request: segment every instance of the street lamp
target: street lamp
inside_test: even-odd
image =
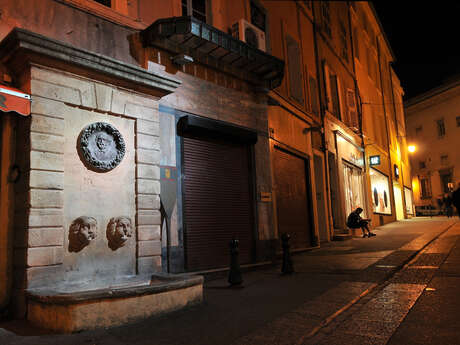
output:
[[[416,146],[414,145],[409,145],[408,148],[408,150],[410,153],[414,153],[416,150]]]

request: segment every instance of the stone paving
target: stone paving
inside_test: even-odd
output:
[[[206,282],[205,288],[205,302],[200,306],[167,315],[120,327],[83,332],[77,334],[59,335],[31,328],[27,323],[15,322],[0,323],[0,345],[27,344],[34,345],[51,344],[82,345],[173,345],[177,344],[198,345],[296,345],[385,344],[389,342],[393,345],[407,344],[407,333],[413,332],[417,321],[422,320],[429,324],[420,314],[413,314],[413,310],[418,308],[420,298],[431,302],[433,293],[430,289],[435,280],[436,288],[445,284],[445,278],[459,273],[460,255],[460,241],[455,245],[460,236],[460,223],[453,225],[456,220],[443,218],[429,218],[398,222],[375,229],[377,237],[369,239],[355,238],[349,241],[330,243],[310,252],[294,255],[295,275],[281,276],[278,267],[244,273],[244,289],[228,289],[225,278]],[[415,321],[401,330],[410,315]],[[436,273],[443,272],[438,280],[432,279]],[[422,305],[421,310],[430,310],[428,306]],[[449,294],[454,284],[449,282]],[[451,344],[440,342],[431,344]],[[425,343],[421,336],[420,344]]]
[[[306,340],[302,345],[337,345],[344,344],[348,345],[361,344],[383,345],[388,343],[390,339],[424,291],[431,291],[427,287],[436,272],[446,260],[460,234],[460,224],[457,224],[442,234],[425,248],[399,271],[395,273],[391,279],[385,283],[383,288],[368,296],[357,303],[331,325],[321,330],[316,336]]]

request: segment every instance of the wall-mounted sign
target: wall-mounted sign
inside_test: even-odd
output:
[[[399,169],[398,165],[394,164],[394,175],[397,180],[399,177]]]
[[[260,192],[260,201],[263,202],[271,202],[272,200],[272,194],[268,192]]]
[[[373,155],[375,156],[370,156],[369,158],[370,166],[380,165],[380,155]]]

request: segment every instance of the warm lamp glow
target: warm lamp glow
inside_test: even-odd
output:
[[[416,146],[414,145],[409,145],[408,147],[408,151],[411,153],[415,152],[416,150]]]

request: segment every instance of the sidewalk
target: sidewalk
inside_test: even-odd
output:
[[[91,345],[160,344],[214,345],[239,344],[300,344],[321,331],[343,315],[390,278],[427,245],[448,229],[458,219],[435,218],[418,218],[393,223],[373,230],[378,236],[371,238],[354,238],[348,241],[327,243],[318,249],[293,256],[295,275],[281,276],[279,267],[258,270],[243,274],[244,289],[229,289],[225,278],[207,282],[204,291],[204,303],[196,307],[121,327],[66,335],[43,334],[43,331],[31,329],[25,322],[13,321],[0,324],[0,345],[25,344],[87,344]]]

